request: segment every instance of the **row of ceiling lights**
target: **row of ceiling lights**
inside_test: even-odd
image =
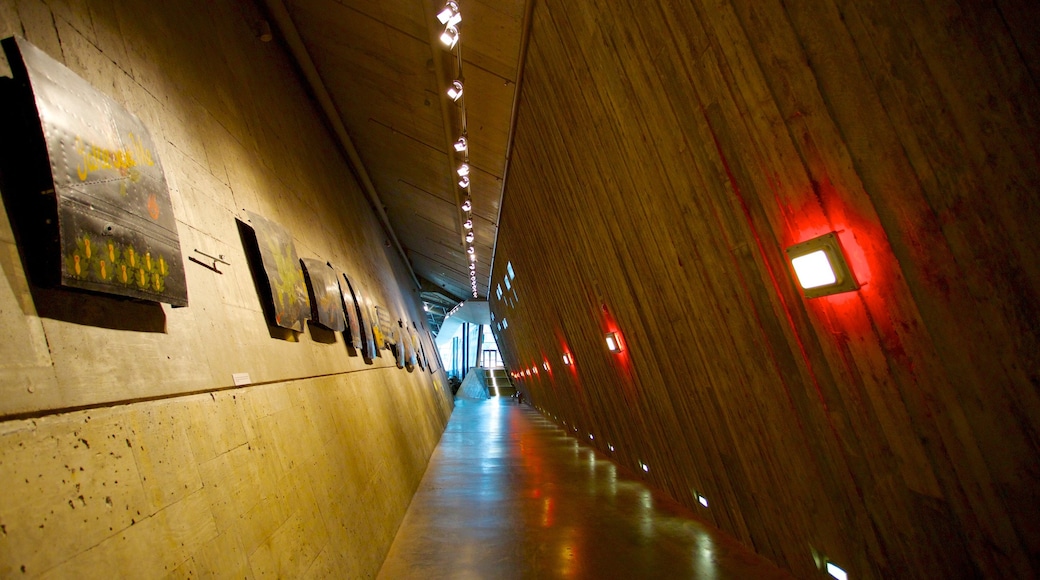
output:
[[[462,19],[458,4],[453,0],[449,0],[437,15],[438,21],[446,27],[440,38],[449,51],[454,51],[456,67],[456,77],[447,90],[447,96],[459,105],[461,134],[453,145],[454,150],[462,159],[456,171],[459,177],[458,186],[463,190],[463,201],[460,207],[462,214],[469,265],[471,287],[473,299],[479,297],[476,268],[477,259],[474,245],[475,235],[473,228],[472,210],[473,206],[470,191],[469,143],[467,134],[466,113],[462,70],[461,37],[458,26]]]

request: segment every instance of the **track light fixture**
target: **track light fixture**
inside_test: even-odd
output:
[[[470,179],[468,176],[465,176],[461,177],[458,183],[461,188],[468,188],[470,184]]]
[[[475,254],[471,254],[469,255],[471,263],[472,262],[476,262],[476,258]]]
[[[440,37],[441,42],[450,50],[454,48],[458,42],[460,37],[460,33],[456,27],[452,25],[448,25]]]
[[[472,219],[467,219],[463,224],[464,228],[470,231],[473,227],[473,223]]]
[[[461,177],[469,175],[470,171],[470,166],[466,163],[462,163],[457,170],[458,175]]]
[[[475,270],[476,267],[474,263],[473,265],[472,262],[469,266],[470,270]]]
[[[455,80],[449,88],[446,94],[454,101],[458,101],[461,97],[463,93],[463,83],[459,80]]]
[[[475,253],[475,249],[473,246],[469,246],[466,253],[473,254]]]
[[[468,149],[468,141],[467,137],[463,135],[454,143],[454,148],[457,152],[461,153],[465,153]]]
[[[458,4],[453,0],[449,0],[441,11],[437,15],[438,21],[445,25],[452,26],[457,25],[462,19]]]
[[[467,243],[471,243],[474,241],[475,237],[474,233],[471,231],[466,234],[466,235],[465,239]]]
[[[468,199],[461,204],[461,209],[466,212],[470,212],[472,209],[472,205],[471,201]]]

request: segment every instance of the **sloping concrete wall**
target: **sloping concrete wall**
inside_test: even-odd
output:
[[[22,35],[140,117],[152,133],[169,182],[185,260],[196,249],[229,258],[222,275],[187,262],[190,307],[174,309],[29,287],[6,214],[0,219],[0,416],[0,471],[1,576],[110,577],[304,576],[355,577],[375,575],[451,411],[444,373],[398,370],[388,355],[370,365],[349,354],[341,336],[314,331],[275,336],[266,323],[234,220],[249,209],[278,222],[292,232],[299,255],[327,260],[353,277],[373,300],[406,321],[424,321],[418,296],[399,257],[384,245],[385,236],[279,42],[263,43],[256,36],[261,16],[253,2],[123,1],[90,3],[30,0],[0,0],[0,36]],[[236,388],[231,374],[249,373],[253,385]]]

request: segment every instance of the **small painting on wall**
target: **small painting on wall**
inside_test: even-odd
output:
[[[261,268],[266,277],[267,287],[258,289],[267,300],[274,326],[302,332],[305,321],[310,318],[310,306],[307,290],[299,260],[292,237],[283,227],[253,212],[247,212],[251,227],[255,237],[256,250],[261,260]]]
[[[305,258],[301,260],[307,284],[309,301],[311,306],[311,320],[332,331],[343,332],[346,328],[343,303],[343,297],[336,272],[325,262],[315,259]]]
[[[13,222],[31,279],[40,286],[63,286],[186,307],[188,301],[183,259],[169,189],[156,147],[147,128],[135,115],[35,46],[20,38],[6,38],[1,42],[16,81],[5,87],[5,117],[3,131],[2,159],[7,209]]]

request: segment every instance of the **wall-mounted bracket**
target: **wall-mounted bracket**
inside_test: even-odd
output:
[[[198,249],[194,249],[193,252],[202,256],[212,263],[212,264],[207,263],[200,260],[194,256],[190,256],[189,260],[198,264],[210,270],[219,274],[224,274],[217,266],[218,263],[230,266],[230,262],[226,261],[224,255],[220,254],[217,256],[213,256],[201,251]]]

